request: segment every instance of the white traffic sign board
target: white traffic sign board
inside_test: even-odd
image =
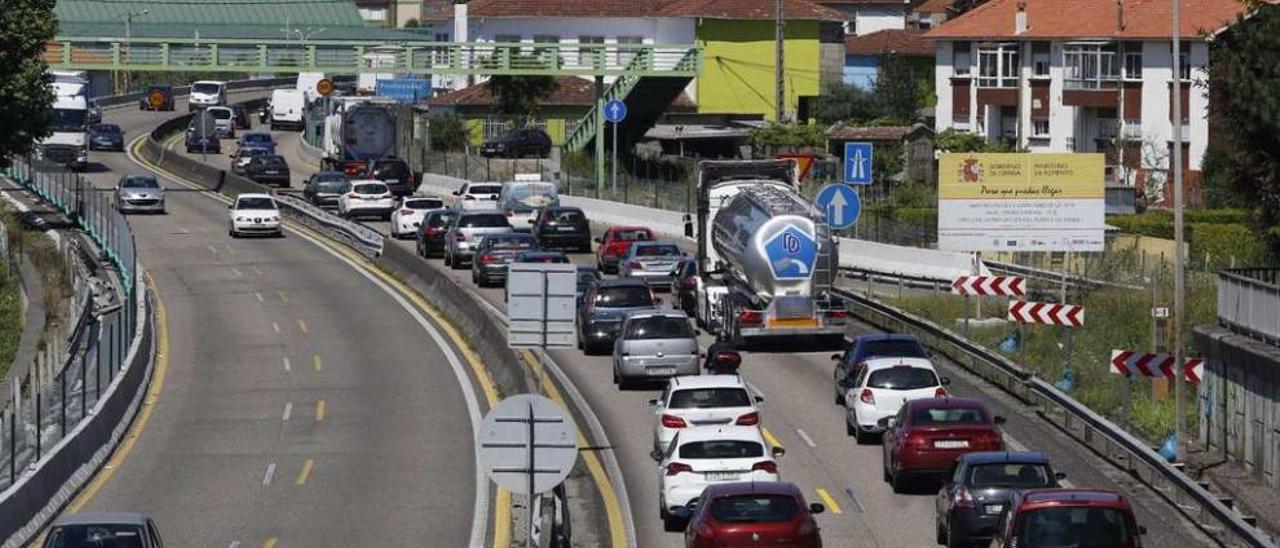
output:
[[[1031,323],[1072,327],[1081,327],[1084,322],[1084,307],[1076,305],[1046,303],[1027,301],[1010,301],[1008,308],[1008,320],[1020,323]]]
[[[485,416],[478,438],[478,451],[484,472],[491,480],[515,493],[525,494],[546,492],[563,482],[576,463],[578,453],[576,425],[563,409],[550,399],[532,394],[521,394],[504,399]]]
[[[576,345],[576,310],[577,266],[572,264],[513,263],[508,266],[507,296],[508,344],[512,347],[568,348]]]
[[[957,294],[964,295],[1009,296],[1021,296],[1025,294],[1025,279],[1020,277],[1006,276],[973,276],[966,275],[957,277],[953,282],[952,291]]]

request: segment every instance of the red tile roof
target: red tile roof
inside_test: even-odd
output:
[[[838,123],[828,130],[827,135],[828,140],[857,140],[880,141],[902,141],[914,128],[910,126],[890,126],[852,127],[846,126],[842,123]]]
[[[920,13],[944,13],[953,0],[926,0],[926,1],[917,7],[913,10]]]
[[[580,106],[589,107],[595,104],[595,89],[593,80],[571,76],[555,77],[556,89],[539,103],[544,106]],[[429,99],[428,104],[435,106],[497,106],[497,100],[489,91],[488,81]],[[693,103],[683,91],[671,105],[679,107],[692,107]]]
[[[775,19],[775,2],[763,0],[674,0],[666,5],[663,10],[663,15],[670,17],[698,17],[716,19]],[[842,21],[847,17],[838,11],[804,0],[783,0],[783,7],[786,19],[795,20],[817,20]]]
[[[933,57],[935,50],[936,43],[923,37],[923,31],[918,29],[886,29],[864,35],[845,37],[846,54],[862,55],[900,54],[910,56]]]
[[[471,0],[468,9],[469,16],[478,17],[509,18],[565,17],[579,18],[610,17],[699,17],[719,19],[772,19],[774,15],[774,2],[764,0]],[[784,10],[788,19],[805,20],[843,20],[843,15],[836,11],[806,0],[784,0]]]
[[[1057,39],[1084,38],[1156,39],[1169,37],[1171,18],[1170,0],[1121,0],[1125,24],[1123,29],[1117,29],[1117,0],[993,0],[951,20],[926,34],[930,39]],[[1248,9],[1237,0],[1179,0],[1181,10],[1181,35],[1186,38],[1198,38],[1202,31],[1212,32],[1229,24]],[[1020,35],[1015,32],[1015,16],[1019,3],[1025,3],[1029,29]]]

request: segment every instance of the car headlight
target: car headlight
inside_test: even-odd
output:
[[[238,222],[244,222],[248,219],[247,218],[242,216],[238,216],[234,219]]]

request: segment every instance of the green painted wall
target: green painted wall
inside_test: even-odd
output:
[[[704,49],[705,60],[703,73],[697,80],[698,113],[715,114],[762,114],[769,120],[776,119],[775,104],[775,67],[774,22],[767,20],[726,20],[704,19],[697,27],[697,41]],[[785,70],[787,110],[794,116],[800,96],[817,96],[820,91],[820,62],[819,23],[815,21],[792,21],[785,24]]]

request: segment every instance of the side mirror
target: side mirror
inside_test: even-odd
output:
[[[650,458],[656,462],[660,462],[663,460],[664,454],[661,450],[655,449],[649,453]]]
[[[593,238],[593,242],[598,244],[602,244],[603,243],[602,238],[598,237],[594,237],[596,238]]]
[[[835,353],[830,356],[831,361],[840,361],[842,357],[842,355],[838,353]]]
[[[895,417],[885,417],[877,421],[878,426],[884,429],[889,429],[893,427],[895,422]]]
[[[458,190],[456,190],[450,193],[455,196],[456,196],[460,195],[460,191]]]
[[[529,222],[527,223],[531,225],[535,224],[536,220],[535,219],[531,219],[526,222]]]
[[[940,377],[940,382],[942,386],[948,386],[951,384],[951,380],[947,377]]]
[[[814,515],[821,514],[825,512],[825,507],[820,503],[811,503],[809,506],[809,512]]]
[[[1002,416],[996,415],[993,420],[994,424],[999,425],[1005,424],[1006,422],[1006,418]]]
[[[664,306],[664,303],[663,299],[659,298],[655,298],[654,301],[655,306],[658,307]]]
[[[1055,472],[1054,476],[1057,481],[1065,480],[1067,476],[1066,473],[1062,472]]]
[[[785,448],[781,446],[774,446],[771,448],[771,452],[774,458],[779,458],[785,455]]]
[[[678,521],[685,522],[691,520],[693,514],[692,509],[685,507],[679,507],[669,511],[671,517]]]
[[[763,396],[756,395],[758,396],[754,396],[754,399],[755,403],[759,404],[764,403],[765,400]]]
[[[661,405],[661,400],[656,398],[652,399],[649,399],[647,403],[651,407],[660,407]]]
[[[1140,535],[1145,536],[1147,533],[1147,529],[1145,525],[1138,525],[1137,528],[1137,533]]]

